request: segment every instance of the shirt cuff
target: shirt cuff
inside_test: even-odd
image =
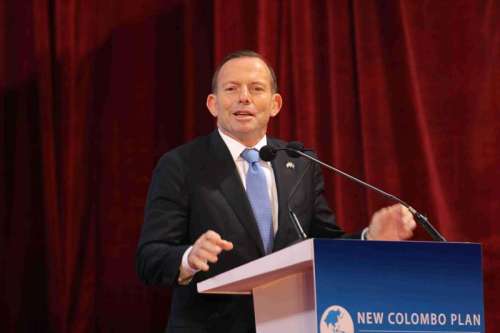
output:
[[[367,236],[369,229],[367,226],[366,228],[364,228],[361,234],[361,240],[368,240],[367,237]]]
[[[188,261],[188,257],[192,250],[192,246],[190,246],[184,253],[182,258],[182,262],[181,265],[185,272],[191,274],[189,275],[193,275],[199,271],[199,269],[195,269],[191,267]]]
[[[188,261],[188,257],[191,252],[192,248],[192,246],[190,246],[184,253],[182,258],[179,275],[178,282],[179,285],[186,285],[190,283],[195,273],[196,274],[199,270],[200,269],[195,269],[190,266]]]

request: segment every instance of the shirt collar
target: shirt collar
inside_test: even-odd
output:
[[[251,147],[248,147],[231,137],[223,133],[219,127],[218,131],[221,137],[225,143],[229,150],[234,161],[235,161],[239,158],[241,154],[245,149],[252,148],[259,150],[264,146],[267,145],[267,139],[266,134],[255,146]]]

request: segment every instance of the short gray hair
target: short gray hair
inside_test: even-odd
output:
[[[231,60],[241,58],[257,58],[263,61],[266,65],[271,75],[271,88],[273,93],[277,93],[278,89],[277,79],[274,71],[267,60],[260,54],[256,52],[249,50],[240,50],[231,53],[225,56],[225,57],[218,66],[217,66],[212,78],[212,93],[216,93],[218,81],[218,77],[220,70],[224,64]]]

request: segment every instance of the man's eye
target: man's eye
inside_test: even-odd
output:
[[[257,86],[253,88],[254,91],[261,92],[265,90],[264,87],[258,86]]]
[[[226,86],[225,91],[230,92],[234,91],[237,89],[234,87],[227,87]]]

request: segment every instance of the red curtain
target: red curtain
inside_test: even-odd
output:
[[[487,332],[500,331],[500,236],[493,224],[500,207],[499,136],[500,84],[500,5],[498,1],[341,1],[192,1],[4,0],[0,2],[0,220],[0,331],[5,332],[160,332],[165,325],[169,304],[169,290],[142,287],[134,272],[134,257],[148,184],[154,163],[166,151],[214,128],[214,122],[204,106],[214,65],[227,52],[248,47],[266,55],[275,67],[285,103],[281,115],[270,124],[271,135],[300,140],[316,150],[321,158],[404,199],[426,214],[450,241],[481,242],[483,249]],[[327,174],[327,193],[342,226],[350,232],[362,228],[376,209],[390,203],[342,179]],[[420,230],[414,239],[429,239]]]

